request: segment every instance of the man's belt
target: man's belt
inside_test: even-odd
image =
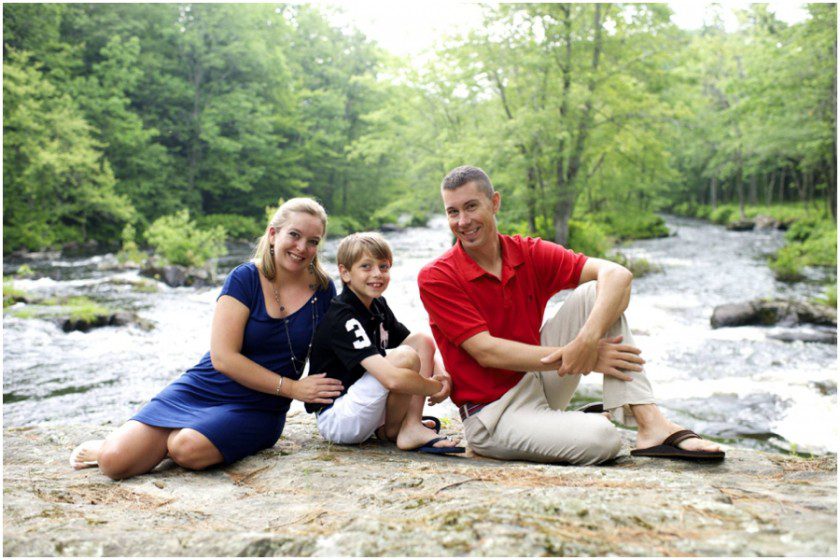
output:
[[[473,416],[482,410],[486,406],[490,403],[471,403],[467,402],[459,407],[458,410],[462,421],[466,420],[468,417]]]

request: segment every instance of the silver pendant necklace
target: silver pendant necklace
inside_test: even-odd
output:
[[[312,333],[308,344],[307,353],[303,360],[298,359],[294,352],[289,329],[289,320],[288,316],[282,317],[285,313],[285,307],[282,303],[280,298],[279,291],[272,280],[271,285],[274,297],[280,309],[285,331],[291,358],[291,364],[298,379],[300,378],[310,357],[312,348],[317,320],[316,302],[318,298],[314,296],[311,301]],[[301,366],[299,370],[297,365],[299,362]]]

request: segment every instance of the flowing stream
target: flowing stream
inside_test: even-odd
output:
[[[628,256],[646,258],[663,270],[635,280],[628,316],[658,398],[666,414],[694,430],[735,444],[773,450],[822,453],[837,451],[836,392],[837,344],[784,342],[767,337],[778,329],[771,327],[710,328],[709,318],[715,305],[773,296],[809,298],[821,293],[818,284],[787,285],[774,280],[765,258],[784,243],[779,231],[733,232],[696,220],[667,217],[673,237],[637,242],[618,249]],[[136,290],[137,271],[114,271],[112,254],[78,259],[45,258],[27,262],[36,273],[33,279],[15,281],[15,287],[37,296],[87,295],[117,309],[133,310],[156,326],[148,332],[135,327],[107,327],[85,332],[65,333],[52,321],[14,317],[13,308],[3,313],[4,426],[58,423],[120,424],[167,383],[195,364],[208,348],[213,307],[219,288],[170,288],[159,282],[154,292]],[[396,254],[390,287],[385,295],[396,314],[410,329],[429,332],[427,317],[419,299],[415,276],[423,265],[449,247],[452,239],[443,218],[434,218],[428,227],[386,234]],[[585,377],[578,395],[591,400],[600,395],[600,374]],[[219,263],[220,276],[249,257],[247,248],[239,248]],[[338,240],[329,240],[324,248],[325,264],[338,282],[334,254]],[[448,401],[426,412],[456,418],[455,406]],[[23,261],[5,260],[4,274],[12,274]],[[549,305],[549,313],[559,305],[565,294],[559,294]],[[303,410],[299,402],[291,410]]]

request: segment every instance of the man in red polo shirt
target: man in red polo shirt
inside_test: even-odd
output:
[[[621,448],[620,435],[605,415],[566,410],[582,375],[594,371],[604,374],[604,410],[624,424],[638,426],[637,444],[631,455],[720,461],[724,455],[718,446],[667,420],[656,405],[640,354],[623,314],[630,300],[632,273],[618,264],[585,256],[538,238],[499,235],[495,219],[502,198],[493,188],[488,176],[478,167],[462,166],[451,171],[444,179],[441,191],[450,226],[457,242],[449,251],[423,268],[418,277],[421,299],[429,315],[432,331],[454,385],[450,397],[459,408],[470,447],[478,454],[498,458],[581,464],[594,464],[615,458]],[[558,291],[576,288],[553,318],[540,329],[547,301]]]

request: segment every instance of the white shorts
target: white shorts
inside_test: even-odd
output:
[[[348,392],[335,400],[333,406],[326,410],[317,414],[317,424],[320,434],[328,441],[339,444],[359,444],[370,438],[378,428],[385,423],[387,398],[390,392],[371,374],[367,371],[361,378],[349,387]]]

